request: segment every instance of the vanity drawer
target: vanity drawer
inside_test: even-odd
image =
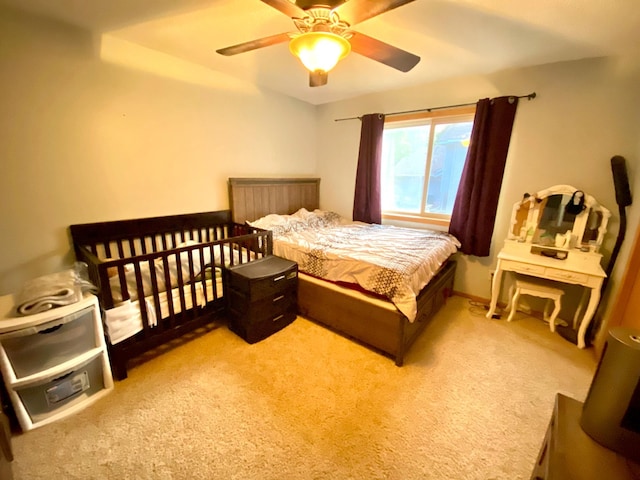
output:
[[[545,268],[544,266],[525,263],[520,262],[510,261],[508,265],[510,270],[514,270],[520,273],[535,275],[539,274],[544,275],[545,273]]]
[[[587,284],[589,277],[587,274],[551,268],[546,268],[545,272],[547,277],[553,279],[557,279],[566,282],[581,284]]]

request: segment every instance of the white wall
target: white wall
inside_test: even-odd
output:
[[[236,176],[315,175],[315,143],[307,136],[294,133],[315,131],[315,107],[221,76],[200,83],[180,81],[100,60],[100,41],[82,30],[0,9],[0,57],[3,61],[0,76],[0,162],[3,171],[0,176],[2,240],[0,246],[0,295],[16,291],[26,279],[59,270],[69,264],[73,259],[67,231],[70,224],[206,211],[228,208],[226,178]]]
[[[489,272],[495,268],[496,256],[507,234],[512,206],[526,192],[534,192],[555,184],[568,184],[588,192],[614,213],[604,249],[606,256],[611,251],[618,231],[619,221],[610,164],[613,154],[626,157],[633,192],[640,192],[640,179],[636,172],[639,153],[640,97],[638,67],[628,59],[609,59],[601,58],[511,70],[484,76],[459,78],[320,106],[318,114],[318,143],[324,147],[318,159],[318,173],[322,178],[321,202],[324,207],[351,216],[359,140],[360,124],[358,120],[335,122],[338,118],[352,117],[375,112],[385,113],[472,102],[480,98],[537,93],[537,98],[531,101],[521,100],[517,112],[501,193],[490,257],[460,256],[455,283],[455,290],[487,299],[490,295]],[[617,263],[611,284],[615,285],[622,272],[640,215],[640,205],[635,204],[628,210],[630,223],[626,242]]]

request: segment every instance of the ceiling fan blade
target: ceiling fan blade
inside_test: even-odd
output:
[[[322,86],[327,84],[328,78],[328,73],[323,71],[309,72],[309,87],[315,87]]]
[[[261,48],[269,46],[288,41],[290,40],[288,32],[274,35],[231,46],[216,50],[216,52],[222,55],[230,56]]]
[[[302,17],[306,16],[305,11],[294,3],[288,0],[260,0],[290,17]]]
[[[353,36],[348,40],[351,43],[352,51],[403,72],[408,72],[420,61],[420,57],[398,48],[358,32],[353,32]]]
[[[364,0],[350,0],[332,10],[337,13],[340,19],[348,23],[352,26],[363,21],[404,5],[415,0],[382,0],[378,1]]]

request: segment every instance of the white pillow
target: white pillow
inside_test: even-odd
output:
[[[262,229],[267,230],[271,230],[276,227],[285,225],[289,220],[292,216],[288,215],[269,214],[252,222],[246,222],[251,226]]]
[[[303,207],[293,214],[290,216],[293,218],[301,220],[308,220],[308,219],[313,217],[314,213],[310,212],[306,209]]]

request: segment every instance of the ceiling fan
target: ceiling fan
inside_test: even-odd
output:
[[[300,59],[310,73],[309,82],[310,87],[325,85],[328,79],[328,71],[336,65],[338,61],[352,51],[403,72],[408,72],[420,61],[420,57],[351,29],[356,24],[406,4],[415,0],[260,0],[291,18],[298,31],[282,33],[219,49],[217,53],[230,56],[288,41],[291,52]]]

